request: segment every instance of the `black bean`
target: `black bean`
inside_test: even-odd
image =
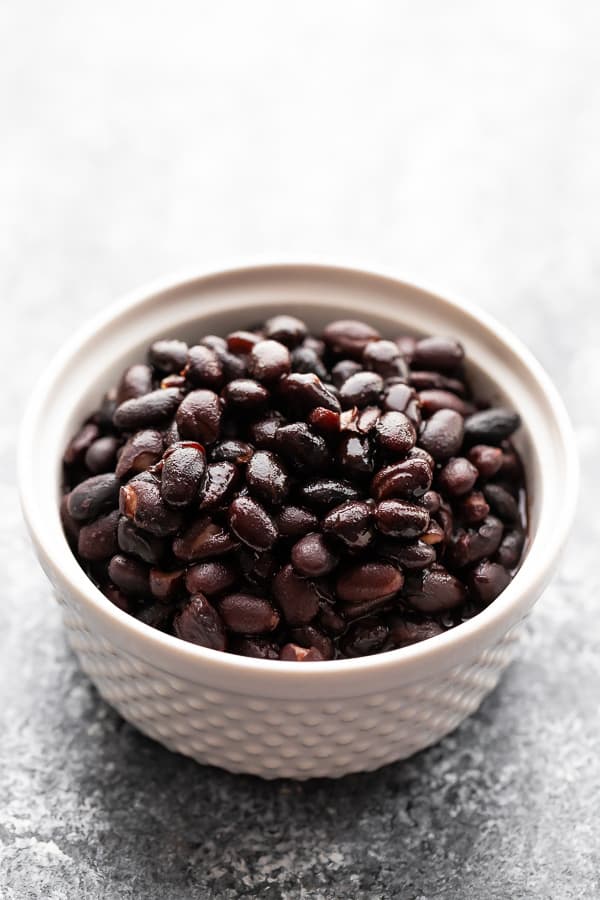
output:
[[[279,385],[279,392],[282,399],[285,403],[285,412],[290,410],[304,414],[317,407],[322,407],[339,413],[341,409],[339,401],[331,389],[322,382],[317,375],[310,373],[305,374],[293,373],[282,379]]]
[[[478,526],[477,530],[471,529],[467,531],[460,530],[453,535],[452,542],[448,550],[450,560],[455,566],[460,567],[476,562],[485,557],[493,556],[498,549],[503,535],[503,526],[501,521],[495,517],[490,515]]]
[[[304,648],[298,645],[291,643],[287,643],[280,649],[279,659],[283,661],[303,662],[322,661],[323,657],[316,648]]]
[[[228,407],[240,412],[252,414],[256,414],[263,410],[267,403],[269,394],[266,388],[258,382],[252,379],[245,378],[243,379],[236,379],[229,382],[224,389],[223,393],[223,397]]]
[[[367,344],[380,339],[380,334],[364,321],[350,320],[339,320],[329,323],[324,330],[323,338],[332,352],[360,360]]]
[[[362,364],[352,359],[342,359],[331,369],[331,380],[336,388],[341,389],[342,385],[352,376],[362,370]]]
[[[307,480],[299,489],[299,496],[308,505],[329,509],[347,500],[359,499],[360,494],[356,487],[348,481],[331,478],[320,478]]]
[[[208,516],[203,516],[194,522],[180,535],[173,540],[173,552],[175,556],[185,562],[189,562],[222,555],[237,547],[238,543],[223,526],[214,521]]]
[[[296,574],[292,566],[288,563],[276,575],[273,582],[273,595],[279,606],[287,623],[291,625],[305,625],[312,621],[319,611],[319,597],[314,585],[310,582]]]
[[[116,473],[119,478],[123,479],[146,470],[157,463],[163,455],[163,436],[159,431],[152,429],[144,429],[137,432],[130,437],[121,450],[116,467]]]
[[[282,537],[299,537],[316,529],[318,525],[318,521],[315,515],[304,507],[290,505],[283,507],[276,517],[276,525],[279,532]]]
[[[493,513],[506,523],[514,523],[519,521],[520,515],[518,503],[516,499],[504,488],[500,484],[489,483],[484,486],[483,491],[485,497]]]
[[[75,435],[68,444],[63,456],[63,462],[69,466],[84,459],[88,450],[99,437],[100,433],[99,427],[94,423],[89,422],[84,425]]]
[[[323,520],[323,528],[326,533],[332,535],[352,550],[361,550],[369,546],[375,536],[372,523],[372,511],[369,505],[363,501],[351,500],[339,505],[330,510]]]
[[[256,550],[264,550],[272,546],[276,540],[278,535],[276,526],[271,517],[261,505],[249,497],[238,496],[231,504],[229,508],[229,524],[233,532],[246,544]]]
[[[171,508],[166,505],[162,497],[158,480],[146,480],[142,475],[130,481],[121,488],[119,502],[121,513],[133,521],[136,526],[156,536],[163,537],[173,534],[181,528],[182,520],[180,511]]]
[[[480,443],[497,445],[514,433],[520,425],[520,418],[517,413],[501,407],[496,407],[474,413],[466,419],[464,424],[465,432],[465,439],[474,444]]]
[[[294,349],[291,354],[291,371],[295,373],[304,374],[314,374],[322,381],[328,380],[328,372],[320,356],[310,347],[301,346]]]
[[[117,534],[118,547],[123,553],[139,557],[142,561],[152,564],[158,564],[164,555],[165,547],[161,539],[151,534],[138,530],[133,523],[125,517],[121,516],[118,523]]]
[[[117,390],[115,400],[118,406],[128,400],[138,398],[151,392],[153,387],[153,380],[152,371],[149,366],[142,364],[134,364],[125,370],[122,375]]]
[[[227,462],[242,465],[248,463],[252,458],[254,451],[252,445],[243,441],[230,439],[218,442],[211,447],[210,452],[211,461],[216,462]]]
[[[430,514],[437,512],[440,508],[441,502],[441,498],[438,492],[429,489],[420,499],[421,504],[427,509]]]
[[[149,568],[139,560],[122,554],[117,554],[112,557],[108,566],[108,575],[112,582],[126,594],[134,596],[147,597],[149,593]]]
[[[76,546],[78,541],[79,534],[82,524],[74,519],[68,511],[68,506],[69,494],[64,494],[61,500],[59,511],[61,523],[66,536],[69,542],[72,546]],[[315,525],[316,527],[316,518]]]
[[[219,602],[218,609],[225,624],[231,631],[242,634],[258,634],[271,632],[277,628],[280,618],[279,614],[266,599],[249,594],[239,592],[226,595]]]
[[[246,477],[248,485],[251,491],[258,499],[273,505],[280,505],[288,494],[290,481],[289,477],[283,465],[277,456],[269,451],[261,450],[255,452],[246,469]]]
[[[277,431],[286,421],[281,413],[274,410],[264,417],[252,422],[249,429],[250,439],[256,448],[273,450],[275,448]]]
[[[468,453],[468,459],[477,469],[482,478],[488,479],[494,476],[499,470],[502,464],[503,457],[501,448],[481,444],[477,444],[470,449]]]
[[[510,442],[503,442],[502,455],[502,462],[498,472],[499,477],[506,481],[513,482],[520,481],[523,477],[523,469],[521,461],[515,450],[510,446],[503,445]]]
[[[191,392],[183,399],[177,411],[176,421],[181,437],[186,440],[196,441],[204,445],[213,443],[219,438],[222,411],[220,399],[214,392],[206,389],[199,389]]]
[[[227,347],[229,351],[234,354],[249,354],[255,344],[261,340],[260,336],[251,331],[241,330],[230,333],[227,337]]]
[[[438,474],[437,479],[438,486],[443,493],[451,497],[461,496],[471,491],[476,481],[479,474],[477,468],[467,459],[463,457],[454,457],[447,462]]]
[[[301,343],[307,334],[307,327],[303,321],[295,317],[288,315],[276,315],[265,322],[265,334],[267,338],[280,342],[288,347],[294,347]]]
[[[415,427],[419,426],[421,422],[421,417],[420,404],[417,393],[412,387],[400,382],[395,382],[386,384],[383,399],[383,406],[386,411],[397,412],[402,412],[408,417]]]
[[[291,562],[296,572],[302,576],[317,577],[327,574],[334,570],[339,561],[339,557],[331,551],[322,534],[312,532],[302,537],[294,544],[291,550]]]
[[[452,338],[438,337],[427,337],[417,341],[413,353],[411,362],[412,368],[419,369],[432,370],[451,373],[460,368],[464,357],[464,350],[461,344]]]
[[[370,442],[366,435],[348,433],[343,435],[339,443],[338,448],[337,457],[341,467],[346,474],[359,476],[372,474],[374,467],[374,463],[373,454]]]
[[[466,395],[466,390],[464,382],[456,378],[449,377],[436,371],[411,371],[409,375],[409,382],[417,392],[421,392],[425,390],[443,390],[452,392],[462,397]]]
[[[185,575],[185,587],[190,594],[201,593],[209,597],[219,594],[233,586],[236,580],[236,572],[234,567],[228,560],[208,560],[189,567]]]
[[[222,365],[224,380],[229,381],[237,379],[243,379],[248,375],[247,362],[247,356],[243,355],[237,355],[229,352],[226,350],[215,350]]]
[[[117,528],[120,515],[117,509],[84,525],[79,531],[78,540],[78,552],[80,556],[89,561],[98,561],[109,558],[118,552],[119,548],[117,537]]]
[[[260,382],[271,383],[277,381],[284,375],[290,374],[291,360],[289,350],[284,344],[274,340],[268,339],[255,344],[250,352],[248,360],[248,367],[250,374]]]
[[[416,431],[410,419],[402,412],[390,411],[383,414],[376,424],[376,434],[379,445],[388,452],[401,455],[405,454],[414,447],[416,440]]]
[[[445,542],[445,532],[442,526],[434,519],[430,518],[429,524],[425,530],[420,536],[422,542],[431,546]]]
[[[169,571],[161,570],[157,568],[151,568],[149,575],[149,586],[151,595],[157,600],[163,603],[172,603],[179,599],[184,592],[184,580],[185,570],[181,569]]]
[[[316,407],[308,414],[308,422],[318,433],[328,436],[337,435],[341,429],[341,414],[322,407]]]
[[[174,631],[179,638],[201,646],[216,650],[225,650],[226,646],[225,629],[221,618],[216,610],[202,594],[198,594],[190,598],[189,602],[174,619]]]
[[[171,388],[177,388],[183,391],[187,386],[185,375],[171,374],[161,378],[160,386],[162,389]]]
[[[206,459],[204,449],[200,444],[192,442],[182,442],[169,448],[164,455],[161,476],[161,491],[163,499],[169,506],[180,508],[188,506],[195,500],[206,471]]]
[[[415,337],[408,335],[402,335],[395,338],[395,342],[399,349],[401,354],[409,365],[412,361],[417,341]]]
[[[354,603],[365,601],[386,599],[395,596],[402,587],[404,580],[402,572],[398,567],[389,562],[377,561],[359,563],[345,568],[338,576],[336,582],[337,595],[343,603]]]
[[[395,342],[387,340],[372,341],[365,347],[362,358],[365,368],[373,370],[385,378],[396,377],[406,378],[408,374],[408,367],[402,355],[398,346]]]
[[[117,451],[121,443],[119,439],[112,435],[106,435],[95,440],[89,447],[85,455],[84,463],[88,470],[94,474],[99,474],[114,470]]]
[[[124,401],[116,408],[113,418],[114,425],[121,429],[130,431],[164,425],[173,417],[179,405],[181,398],[181,392],[175,388],[168,389],[158,389],[139,397]]]
[[[218,354],[213,348],[199,344],[191,347],[188,352],[186,365],[184,371],[185,377],[191,386],[207,388],[214,390],[220,389],[224,381],[224,369],[223,364]]]
[[[128,613],[133,614],[134,608],[136,604],[134,600],[122,592],[116,585],[109,584],[102,587],[102,593],[116,606],[123,611]]]
[[[309,426],[303,423],[295,423],[280,427],[276,433],[275,444],[279,452],[296,467],[312,470],[319,469],[327,465],[329,458],[329,453],[327,445],[322,437],[314,432]]]
[[[424,571],[417,590],[410,590],[406,592],[406,597],[411,606],[425,613],[440,613],[457,607],[465,600],[465,589],[463,584],[443,567],[437,564]]]
[[[459,501],[456,507],[457,515],[468,525],[474,525],[482,521],[489,515],[490,507],[481,491],[473,491]]]
[[[461,448],[463,437],[463,418],[455,410],[443,409],[433,414],[423,425],[420,436],[420,444],[437,462],[444,461],[457,454]]]
[[[497,598],[502,591],[507,587],[511,580],[511,574],[500,564],[487,560],[483,560],[474,568],[470,574],[470,584],[471,588],[481,603],[487,605]]]
[[[346,620],[341,616],[330,606],[325,605],[321,608],[317,620],[320,628],[325,632],[331,636],[336,637],[340,636],[345,630],[347,626]]]
[[[375,510],[375,524],[380,532],[391,537],[413,538],[423,533],[428,528],[430,516],[425,508],[403,500],[393,499],[380,501]]]
[[[118,504],[120,484],[119,480],[114,473],[104,473],[87,479],[76,486],[68,496],[67,507],[69,515],[78,522],[94,519],[103,513],[115,508]]]
[[[389,630],[384,621],[371,615],[351,624],[341,641],[341,647],[344,654],[352,658],[371,654],[380,651],[389,636]]]
[[[407,542],[403,541],[393,541],[387,540],[378,544],[378,552],[381,557],[386,557],[399,563],[404,569],[411,570],[418,570],[431,566],[436,560],[436,553],[433,546],[421,540]]]
[[[434,619],[426,619],[418,622],[412,621],[399,613],[395,613],[390,616],[389,623],[390,635],[396,647],[402,647],[411,645],[436,636],[443,633],[444,629]]]
[[[293,628],[290,633],[293,643],[298,646],[317,651],[324,660],[334,658],[335,652],[334,644],[330,637],[312,625],[307,625],[299,627]]]
[[[512,570],[517,566],[522,555],[525,542],[525,533],[519,527],[506,532],[503,537],[497,552],[497,561],[507,569]]]
[[[397,497],[408,499],[421,496],[430,488],[432,480],[432,470],[425,459],[413,458],[383,468],[376,474],[371,484],[371,492],[375,499],[379,501],[391,497]]]
[[[148,361],[156,369],[161,372],[166,374],[175,373],[180,373],[185,367],[187,360],[188,349],[187,344],[182,341],[173,339],[166,339],[154,342],[149,348],[148,357]]]
[[[269,640],[259,636],[255,636],[249,637],[243,636],[235,639],[233,645],[234,652],[247,657],[259,659],[278,660],[280,651],[279,645],[274,641]]]
[[[473,405],[467,402],[456,394],[448,390],[434,389],[422,390],[418,395],[423,415],[427,417],[440,410],[445,409],[451,409],[457,412],[464,417],[473,413],[474,409]]]
[[[377,406],[368,406],[359,411],[356,420],[356,428],[360,433],[369,434],[376,428],[381,417],[381,409]]]
[[[234,464],[227,462],[218,462],[208,464],[204,484],[200,491],[200,501],[199,508],[203,510],[213,509],[222,505],[226,502],[239,480],[239,472]]]
[[[344,382],[340,389],[340,400],[343,408],[347,409],[355,406],[359,409],[378,402],[381,393],[383,389],[383,378],[375,372],[365,371],[359,371]]]

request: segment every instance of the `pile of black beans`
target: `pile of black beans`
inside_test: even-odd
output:
[[[473,397],[465,377],[461,344],[447,337],[385,339],[367,323],[353,320],[333,321],[315,338],[300,319],[280,314],[253,330],[206,336],[193,347],[179,340],[159,340],[149,348],[147,362],[131,365],[70,442],[64,454],[64,495],[60,511],[67,538],[85,571],[111,602],[149,625],[205,647],[263,659],[305,661],[362,656],[406,646],[442,633],[484,609],[507,586],[519,563],[527,537],[523,468],[510,439],[520,423],[515,411],[485,405]]]

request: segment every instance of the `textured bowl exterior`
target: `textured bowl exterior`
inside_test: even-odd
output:
[[[517,628],[511,629],[498,643],[482,652],[472,663],[455,667],[435,677],[385,690],[332,700],[324,696],[304,700],[258,697],[184,680],[139,659],[89,630],[78,611],[66,608],[64,618],[70,642],[84,670],[104,697],[124,718],[148,736],[198,762],[269,779],[280,777],[303,779],[314,777],[336,777],[359,771],[368,771],[407,757],[439,741],[479,707],[513,657]]]
[[[359,271],[325,266],[285,265],[249,268],[184,279],[143,290],[110,309],[68,343],[49,368],[31,398],[22,429],[19,450],[19,478],[23,511],[40,561],[64,610],[69,639],[83,667],[108,702],[143,733],[200,762],[269,778],[331,776],[372,769],[410,755],[438,741],[477,708],[496,683],[512,657],[519,626],[551,578],[575,511],[578,466],[570,424],[559,397],[540,366],[507,330],[476,310],[397,280]],[[249,659],[192,645],[145,625],[110,603],[84,574],[67,545],[59,520],[60,459],[69,436],[125,366],[141,358],[148,344],[159,336],[186,336],[191,343],[207,332],[224,333],[283,311],[302,316],[317,330],[332,318],[368,317],[386,336],[405,328],[409,333],[449,333],[465,344],[470,377],[485,397],[516,406],[525,425],[517,436],[530,492],[530,540],[524,560],[514,580],[487,609],[458,627],[419,644],[371,657],[304,664]]]

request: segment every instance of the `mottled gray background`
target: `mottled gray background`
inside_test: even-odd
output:
[[[600,14],[597,2],[334,2],[168,3],[5,0],[0,7],[0,274],[2,389],[0,393],[0,895],[7,900],[95,898],[370,898],[500,900],[511,898],[597,898],[600,894],[600,617],[598,612],[600,316]],[[206,269],[241,262],[295,258],[365,265],[462,294],[495,314],[527,342],[554,377],[573,415],[583,462],[584,488],[574,537],[559,575],[532,616],[520,658],[478,714],[436,748],[374,774],[330,782],[268,784],[200,767],[140,737],[100,700],[65,645],[59,614],[22,530],[14,478],[14,433],[29,387],[50,356],[77,324],[136,284],[178,268]]]

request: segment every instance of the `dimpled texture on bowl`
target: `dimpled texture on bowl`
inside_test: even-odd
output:
[[[539,364],[506,330],[481,313],[405,283],[365,272],[323,266],[279,265],[236,270],[186,279],[142,290],[103,315],[71,340],[51,365],[32,396],[23,425],[19,450],[19,477],[24,514],[41,563],[64,609],[69,638],[81,663],[105,699],[138,729],[170,748],[208,764],[268,778],[334,776],[371,769],[408,756],[438,741],[479,706],[511,659],[519,626],[549,581],[574,514],[577,491],[577,465],[571,429],[561,401]],[[207,333],[226,333],[283,312],[304,317],[315,332],[335,318],[366,318],[386,336],[402,333],[454,335],[466,345],[468,376],[481,396],[517,409],[524,423],[515,440],[525,465],[530,505],[530,540],[522,566],[510,586],[481,614],[444,634],[410,647],[359,659],[309,663],[278,662],[249,659],[198,647],[150,628],[112,605],[85,575],[68,547],[59,520],[60,460],[67,440],[126,365],[142,359],[149,344],[159,337],[182,337],[192,343]]]

